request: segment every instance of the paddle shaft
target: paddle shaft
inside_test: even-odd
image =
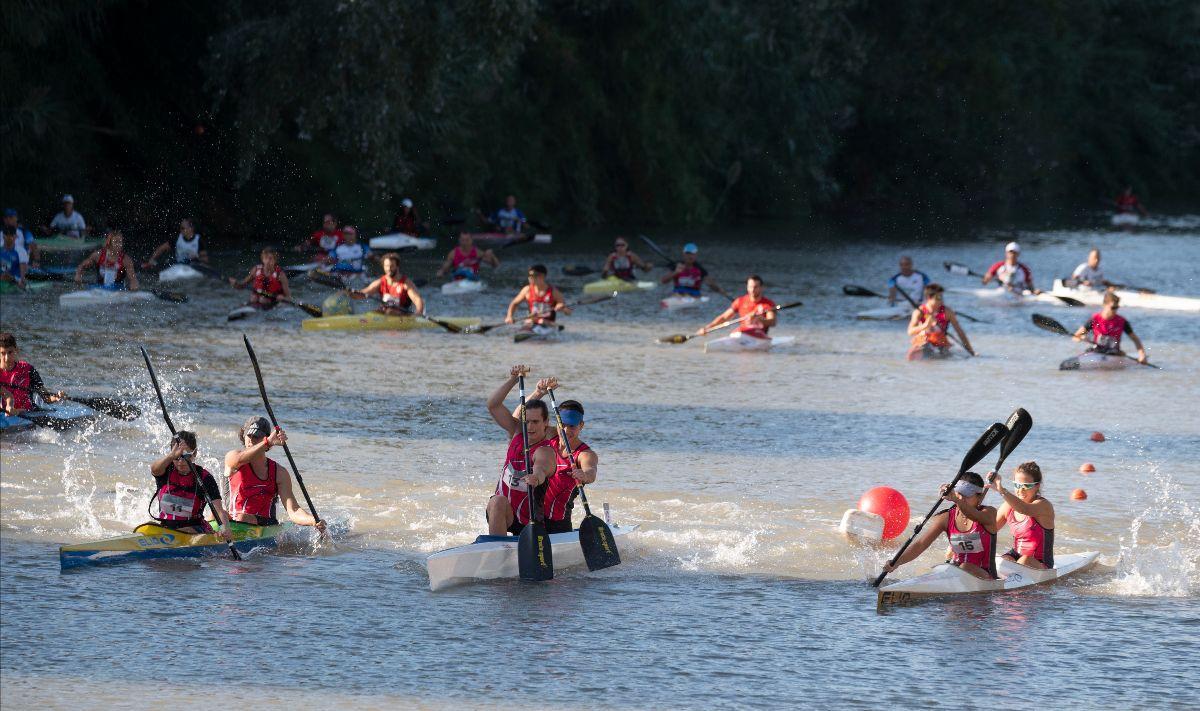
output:
[[[573,309],[582,306],[603,302],[617,297],[618,293],[614,291],[610,294],[601,295],[585,298],[570,304],[564,306]],[[516,324],[499,323],[493,324],[483,325],[473,329],[467,329],[473,333],[483,333],[503,326]],[[521,322],[531,321],[537,318],[532,314],[521,319]]]
[[[715,326],[705,329],[705,333],[700,335],[707,335],[715,331],[729,327],[753,317],[762,314],[758,313],[752,313],[734,319],[730,319]],[[772,311],[778,312],[787,309],[802,306],[803,302],[794,302],[787,304],[775,306]]]
[[[531,469],[526,412],[526,400],[524,375],[519,375],[518,380],[520,407],[520,427],[522,438],[522,450],[524,466],[524,475],[531,475]],[[529,506],[531,526],[533,522],[541,522],[543,518],[539,503],[536,496],[537,487],[530,486],[527,501]]]
[[[280,429],[277,419],[269,402],[259,364],[255,353],[247,337],[243,335],[244,342],[253,366],[262,400],[269,417],[276,430]],[[314,520],[317,522],[321,521],[305,485],[288,446],[285,441],[282,446],[298,485],[303,495]]]
[[[157,377],[145,348],[140,348],[157,396],[163,418],[169,430],[174,438],[177,431],[168,413]],[[189,458],[184,458],[196,485],[196,489],[213,515],[218,528],[221,526],[220,516],[204,485],[204,481]],[[242,559],[233,542],[229,540],[228,547],[231,557],[236,560]]]

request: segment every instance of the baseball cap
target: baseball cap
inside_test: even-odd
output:
[[[244,435],[254,437],[263,437],[271,434],[271,424],[266,418],[252,416],[244,423],[242,428]]]
[[[18,213],[16,209],[12,208],[5,208],[3,212],[3,216],[7,218],[8,217],[17,217]]]
[[[73,196],[69,194],[64,194],[61,201],[63,203],[69,203],[67,202],[73,203],[74,201]]]
[[[694,243],[688,243],[684,245],[683,250],[684,253],[690,253],[694,254],[698,253],[698,246]]]
[[[406,198],[401,201],[402,206],[411,208],[412,206],[413,208],[413,202],[410,198]]]
[[[1013,241],[1008,243],[1005,248],[1006,253],[1010,251],[1019,253],[1021,251],[1020,246],[1017,242]]]

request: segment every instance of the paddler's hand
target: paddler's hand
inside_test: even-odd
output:
[[[270,442],[271,446],[277,446],[286,444],[287,440],[286,434],[282,429],[277,427],[275,430],[266,440]]]
[[[222,525],[218,531],[218,535],[228,543],[233,543],[233,535],[228,525]]]
[[[707,327],[702,327],[696,331],[694,335],[701,336],[705,335],[709,332],[708,331]]]
[[[956,494],[949,483],[940,486],[939,496],[946,501],[953,503],[957,502]]]
[[[230,286],[236,288],[237,286],[237,279],[233,277],[229,277],[228,280]]]
[[[323,534],[327,534],[327,528],[326,523],[322,520],[317,520],[314,526],[319,533]]]
[[[999,473],[995,471],[990,471],[987,477],[987,481],[989,488],[993,489],[994,491],[1001,492],[1003,489]]]
[[[83,277],[81,272],[78,269],[75,274],[74,280],[76,284],[83,285]]]
[[[540,391],[546,393],[559,387],[559,381],[554,377],[547,378],[544,378],[539,380],[536,385],[535,392]]]
[[[60,391],[45,398],[48,402],[54,403],[61,401],[65,399],[66,395],[64,391]]]
[[[504,322],[506,324],[511,324],[515,323],[515,319],[511,313],[506,315]]]
[[[522,482],[531,487],[535,487],[539,486],[543,483],[543,479],[538,478],[536,474],[531,473],[521,478]]]
[[[577,464],[570,472],[571,477],[581,484],[585,484],[592,483],[587,480],[586,474],[583,469],[582,470]]]
[[[565,315],[570,315],[573,313],[573,309],[570,306],[564,305],[559,311]]]
[[[527,375],[530,371],[529,367],[523,364],[513,365],[510,371],[510,377],[515,378]]]
[[[1137,361],[1144,364],[1149,360],[1144,349],[1138,349],[1138,356]]]

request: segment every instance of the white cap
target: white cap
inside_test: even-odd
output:
[[[1021,252],[1020,246],[1017,242],[1013,241],[1008,243],[1005,248],[1005,252]]]
[[[63,203],[67,203],[68,202],[73,203],[74,201],[73,196],[69,194],[65,194],[62,198],[61,202]]]
[[[406,198],[401,201],[402,206],[410,208],[414,207],[413,206],[413,202],[410,198]]]

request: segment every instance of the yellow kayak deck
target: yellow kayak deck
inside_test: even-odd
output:
[[[386,315],[373,311],[360,314],[339,315],[305,319],[301,324],[304,331],[348,330],[392,330],[437,329],[442,327],[425,319],[410,316]],[[477,326],[481,324],[481,318],[455,317],[434,317],[458,327]]]

